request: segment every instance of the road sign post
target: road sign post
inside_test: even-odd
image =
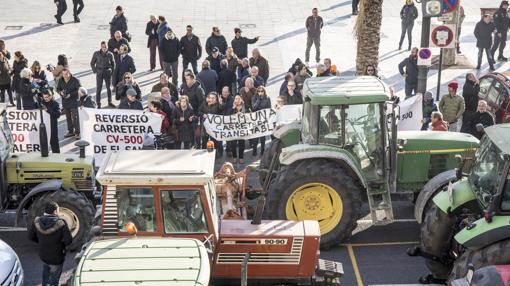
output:
[[[443,61],[443,48],[441,48],[440,51],[439,61],[438,72],[437,88],[436,91],[436,101],[439,101],[440,92],[441,80],[442,65]]]

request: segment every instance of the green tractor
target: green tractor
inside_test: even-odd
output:
[[[456,172],[456,178],[447,180],[444,174],[439,175],[428,183],[428,190],[436,194],[426,201],[424,210],[415,211],[416,218],[421,224],[421,246],[410,249],[409,254],[413,256],[422,256],[426,258],[426,262],[431,274],[422,278],[422,282],[442,282],[448,279],[454,280],[466,276],[470,264],[475,270],[488,265],[510,264],[510,124],[503,124],[489,127],[484,130],[485,134],[481,141],[480,146],[474,157],[464,158]]]
[[[391,101],[388,86],[377,77],[323,77],[307,79],[303,89],[305,100],[303,107],[303,117],[300,123],[288,124],[279,127],[274,134],[276,138],[261,160],[259,168],[260,180],[267,184],[271,181],[268,197],[267,217],[271,219],[304,220],[318,220],[321,228],[321,246],[327,246],[339,243],[350,236],[362,214],[361,207],[362,200],[368,200],[371,220],[378,225],[394,221],[391,197],[397,195],[413,199],[427,181],[438,174],[455,167],[458,162],[454,155],[474,152],[478,146],[478,140],[469,134],[427,131],[397,132],[398,105]]]
[[[96,184],[93,158],[85,156],[85,148],[89,143],[82,141],[76,143],[80,150],[80,155],[68,154],[53,154],[49,156],[46,136],[41,136],[40,154],[36,152],[28,153],[12,153],[13,141],[7,118],[9,110],[3,109],[0,114],[3,118],[3,124],[0,124],[0,212],[16,211],[15,226],[20,225],[23,218],[26,213],[27,224],[33,221],[35,217],[43,214],[45,205],[48,200],[56,202],[60,207],[60,215],[67,223],[73,236],[73,243],[69,246],[71,250],[79,249],[89,234],[95,213],[95,206],[93,202],[98,197],[95,191]],[[46,134],[44,123],[40,123],[39,130],[40,134]]]

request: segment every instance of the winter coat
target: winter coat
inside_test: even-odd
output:
[[[113,72],[115,69],[115,61],[114,56],[112,52],[108,51],[104,54],[100,49],[99,51],[95,51],[92,57],[90,64],[93,73],[108,71]]]
[[[300,91],[301,92],[303,88],[305,80],[311,77],[308,73],[304,76],[302,76],[298,73],[297,73],[294,78],[294,79],[296,86],[296,90]]]
[[[211,64],[211,68],[218,73],[221,71],[221,60],[222,60],[226,57],[222,54],[219,54],[216,58],[211,55],[206,58],[210,63]]]
[[[38,84],[41,86],[43,86],[47,84],[47,78],[45,72],[42,70],[41,70],[37,72],[33,72],[32,77],[34,79],[40,80]]]
[[[200,82],[202,87],[203,87],[205,94],[206,95],[207,95],[211,92],[216,91],[216,84],[218,79],[218,75],[217,72],[211,69],[202,69],[198,74],[196,78]]]
[[[135,110],[143,110],[143,106],[142,103],[138,100],[136,100],[132,102],[126,99],[127,100],[122,100],[118,107],[118,109]]]
[[[205,95],[204,90],[201,85],[197,80],[191,87],[188,87],[186,83],[184,83],[181,87],[181,92],[180,90],[181,95],[187,95],[189,99],[189,103],[194,111],[195,106],[197,110],[201,105],[204,100],[205,102]]]
[[[167,63],[177,62],[180,55],[181,49],[180,43],[177,37],[171,38],[169,38],[163,37],[161,41],[159,42],[160,52],[163,61]]]
[[[321,30],[323,26],[323,21],[322,17],[318,16],[317,17],[311,16],[310,16],[306,19],[305,26],[308,32],[308,34],[307,32],[308,37],[315,38],[320,37],[321,33]]]
[[[0,61],[0,85],[8,85],[11,83],[11,79],[10,75],[11,69],[9,62],[6,58],[4,58],[4,62]]]
[[[116,85],[123,80],[123,77],[126,72],[131,72],[129,73],[134,74],[136,71],[136,67],[134,61],[134,60],[131,56],[126,54],[122,60],[121,61],[121,56],[116,56],[116,63],[115,68],[116,66],[112,79],[114,87]]]
[[[474,82],[471,81],[466,79],[465,83],[463,87],[463,93],[462,95],[464,99],[465,103],[465,110],[468,111],[472,112],[476,112],[478,103],[478,94],[480,90],[480,86]]]
[[[158,39],[161,44],[162,39],[166,36],[167,31],[171,29],[169,24],[165,20],[165,22],[159,24],[158,29],[157,27]]]
[[[471,122],[471,131],[470,133],[477,138],[480,139],[482,138],[483,134],[482,132],[478,132],[476,126],[477,124],[481,124],[485,127],[491,126],[495,124],[494,119],[490,113],[486,112],[480,113],[481,112],[476,112],[473,117],[473,118]]]
[[[141,90],[138,84],[137,83],[129,85],[124,84],[122,81],[118,83],[116,87],[116,96],[115,94],[116,100],[123,100],[127,99],[126,93],[128,89],[134,89],[136,92],[136,98],[137,100],[141,100]]]
[[[510,19],[507,12],[508,11],[501,7],[494,13],[493,22],[495,27],[497,31],[497,33],[507,34],[508,30],[510,26]]]
[[[266,109],[271,108],[271,101],[269,97],[267,96],[262,96],[256,95],[252,97],[252,111],[256,111]]]
[[[34,97],[35,94],[32,91],[32,84],[30,80],[25,78],[24,78],[20,80],[19,85],[19,92],[22,103],[23,110],[32,110],[37,108],[36,103]]]
[[[234,51],[234,54],[238,56],[240,58],[246,58],[248,55],[248,44],[253,44],[257,42],[259,40],[256,38],[250,39],[245,37],[239,36],[241,37],[236,37],[231,41],[231,45]]]
[[[417,58],[418,57],[414,58],[410,56],[410,57],[404,59],[398,66],[399,71],[401,75],[406,75],[405,80],[406,84],[409,84],[414,85],[418,83],[418,71]],[[405,66],[405,70],[404,72],[404,68]]]
[[[286,99],[286,104],[288,105],[299,104],[303,104],[303,98],[300,92],[296,90],[294,90],[294,94],[291,96],[287,90],[283,95]]]
[[[175,121],[177,129],[179,140],[181,142],[191,142],[194,137],[194,128],[196,120],[195,114],[193,109],[189,105],[188,108],[184,110],[178,107],[176,111]],[[181,122],[180,118],[183,118],[183,121]],[[190,118],[192,119],[190,123]]]
[[[202,54],[202,48],[200,40],[196,35],[192,34],[190,38],[188,38],[186,34],[180,39],[181,49],[182,58],[188,61],[195,61],[201,58]]]
[[[235,55],[234,56],[230,58],[230,59],[225,56],[226,61],[227,59],[228,65],[228,69],[236,73],[237,67],[239,66],[238,61],[239,58]]]
[[[39,255],[40,258],[44,263],[52,265],[60,265],[64,262],[66,254],[66,246],[70,245],[72,241],[72,236],[68,227],[65,221],[53,215],[45,215],[40,217],[36,217],[34,221],[29,228],[28,232],[28,236],[30,240],[38,243]]]
[[[418,11],[413,2],[412,4],[408,5],[407,4],[403,6],[400,12],[400,17],[403,25],[408,26],[414,23],[414,21],[418,16]]]
[[[443,120],[450,124],[457,122],[460,117],[463,113],[465,109],[464,99],[461,95],[452,96],[448,94],[442,97],[438,106],[439,110],[443,115]]]
[[[260,56],[256,59],[252,57],[249,59],[250,65],[251,67],[256,66],[258,67],[259,71],[258,75],[262,77],[266,83],[269,77],[269,66],[268,62],[264,57]]]
[[[23,69],[28,67],[28,63],[26,59],[22,61],[14,61],[12,67],[12,71],[11,73],[13,77],[12,78],[12,86],[14,91],[19,92],[19,86],[21,78],[20,77],[20,73]]]
[[[225,54],[228,46],[225,38],[223,35],[217,36],[213,34],[207,39],[206,44],[206,52],[208,55],[212,55],[212,48],[217,47],[220,53],[221,54]]]
[[[116,56],[118,55],[118,51],[120,48],[120,46],[124,44],[125,45],[128,47],[128,53],[132,51],[131,50],[128,40],[126,38],[122,38],[118,41],[114,38],[112,38],[107,42],[108,50],[114,54],[114,56]],[[117,49],[117,52],[114,52],[115,49]]]
[[[62,96],[62,105],[63,109],[69,109],[78,108],[79,104],[79,99],[78,90],[81,86],[80,81],[76,77],[72,76],[67,83],[63,78],[59,81],[56,89],[58,93],[63,92],[65,96]]]
[[[243,79],[250,74],[249,71],[249,67],[247,68],[242,67],[242,65],[239,65],[237,68],[236,75],[237,73],[237,80],[238,88],[244,86],[244,82]]]
[[[162,111],[165,113],[170,125],[173,124],[175,117],[176,107],[174,102],[165,100],[167,99],[162,98],[161,97],[160,102],[162,105]]]
[[[220,104],[217,103],[211,106],[207,102],[203,102],[198,111],[197,114],[203,124],[204,120],[205,122],[204,115],[210,114],[221,115],[222,115],[223,111]],[[202,137],[207,135],[205,128],[202,128],[201,133]]]
[[[114,33],[119,30],[124,38],[127,34],[126,33],[128,29],[127,24],[127,18],[123,15],[125,14],[121,14],[121,15],[117,17],[116,15],[113,17],[109,24],[110,24],[110,30],[111,38],[114,38]]]
[[[254,83],[254,87],[256,88],[260,86],[265,86],[265,82],[263,78],[259,75],[258,76],[254,78],[254,77],[250,75],[246,75],[248,76],[243,77],[241,81],[241,83],[239,87],[244,87],[247,78],[252,78]]]
[[[166,113],[162,111],[157,112],[157,113],[163,116],[162,124],[161,126],[160,133],[167,133],[168,129],[170,125],[170,122]]]
[[[431,130],[434,131],[448,131],[448,123],[447,123],[444,121],[436,121],[435,123],[431,123]]]
[[[174,103],[176,102],[179,96],[178,91],[176,87],[172,82],[168,82],[167,86],[165,87],[169,88],[172,101]],[[159,82],[152,87],[151,92],[161,92],[161,91],[164,86]]]
[[[256,88],[252,88],[248,90],[244,87],[238,91],[243,100],[245,104],[247,111],[252,111],[252,99],[256,94]]]
[[[224,86],[228,86],[231,93],[232,91],[232,85],[235,81],[236,80],[236,76],[234,72],[227,68],[223,68],[218,75],[217,86],[217,92],[221,94],[222,89]]]
[[[486,23],[482,20],[477,23],[475,27],[474,34],[477,40],[477,47],[479,48],[483,48],[490,49],[492,44],[492,34],[495,29],[495,27],[493,23],[492,22]]]
[[[56,138],[55,139],[57,143],[58,141],[58,118],[60,117],[61,113],[60,107],[59,103],[54,100],[47,102],[43,100],[42,99],[42,103],[46,109],[47,113],[50,115],[50,120],[51,136],[55,136]]]
[[[80,107],[91,108],[96,108],[96,106],[97,106],[95,102],[90,95],[86,95],[81,97],[80,98]]]
[[[156,23],[151,22],[153,21],[148,21],[146,25],[146,28],[145,33],[148,37],[147,45],[148,49],[152,40],[158,40],[159,42],[158,32],[157,32],[159,24],[158,22]]]
[[[226,115],[229,111],[229,109],[231,109],[233,104],[234,98],[232,95],[229,95],[226,100],[220,95],[219,101],[221,106],[223,116],[224,115]]]

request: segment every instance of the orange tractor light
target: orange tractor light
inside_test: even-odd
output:
[[[135,236],[136,236],[137,232],[137,229],[134,223],[130,222],[125,225],[128,235],[129,234]]]
[[[215,149],[215,145],[213,141],[211,140],[210,139],[207,143],[206,148],[207,146],[207,151],[211,152]]]

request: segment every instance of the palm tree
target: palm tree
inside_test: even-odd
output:
[[[380,32],[382,20],[382,6],[383,0],[361,0],[360,3],[359,12],[354,30],[355,37],[357,40],[357,48],[356,71],[358,75],[362,75],[365,71],[365,67],[370,64],[377,68],[379,59]]]

